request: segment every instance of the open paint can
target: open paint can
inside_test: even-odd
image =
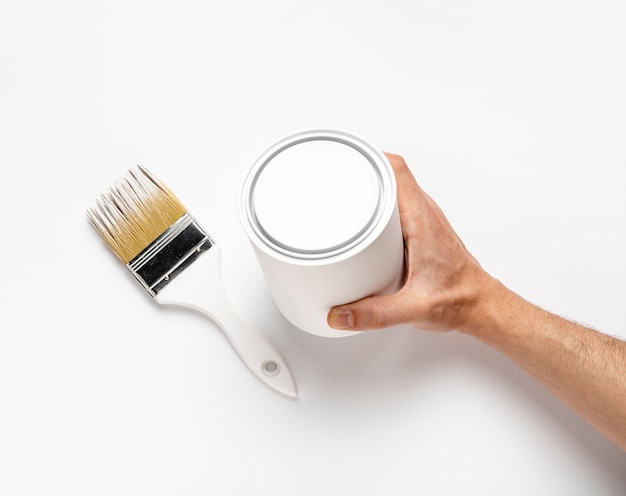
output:
[[[271,294],[279,310],[296,327],[313,334],[329,337],[349,336],[353,333],[332,329],[327,323],[327,314],[331,307],[376,294],[388,294],[396,291],[402,284],[404,273],[404,249],[397,204],[395,175],[385,155],[363,138],[338,130],[311,130],[289,136],[277,142],[264,152],[251,167],[244,180],[241,192],[240,215],[243,227],[250,240]]]

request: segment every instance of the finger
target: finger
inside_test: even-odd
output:
[[[375,296],[369,297],[347,304],[331,308],[328,315],[327,320],[329,326],[341,330],[351,330],[355,331],[366,330],[374,330],[386,328],[405,323],[405,314],[399,293],[388,296]]]
[[[425,211],[429,207],[428,202],[428,197],[418,184],[412,172],[402,156],[385,152],[394,172],[396,179],[398,208],[403,228],[408,229],[407,235],[414,234],[413,229],[419,225],[420,213]]]
[[[411,170],[402,156],[386,152],[385,153],[386,157],[387,157],[395,175],[399,197],[408,198],[415,194],[417,190],[421,191],[421,190]]]

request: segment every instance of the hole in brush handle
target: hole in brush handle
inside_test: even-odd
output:
[[[280,370],[280,364],[274,360],[270,359],[271,360],[266,360],[262,365],[262,370],[265,375],[269,377],[270,377],[274,376],[278,374]]]

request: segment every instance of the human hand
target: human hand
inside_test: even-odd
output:
[[[373,296],[332,308],[327,317],[329,326],[343,330],[362,330],[379,329],[402,324],[410,324],[422,330],[445,331],[463,328],[479,317],[480,302],[490,298],[490,291],[499,284],[485,272],[466,248],[447,220],[440,208],[419,186],[403,158],[398,155],[386,154],[393,168],[397,183],[398,205],[405,247],[406,272],[404,285],[396,293],[386,296]]]
[[[527,302],[486,273],[466,248],[437,205],[418,185],[403,158],[397,155],[387,154],[395,173],[397,182],[398,204],[405,246],[406,278],[401,289],[389,296],[373,296],[332,308],[328,315],[328,324],[336,329],[353,330],[379,329],[402,324],[410,324],[422,330],[439,331],[459,330],[473,336],[511,358],[620,447],[626,449],[626,342],[562,318]]]

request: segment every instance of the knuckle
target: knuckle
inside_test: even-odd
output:
[[[385,154],[392,165],[397,167],[401,167],[406,165],[405,159],[400,155],[392,153],[386,152]]]
[[[371,306],[370,313],[370,325],[372,328],[379,329],[386,327],[387,323],[387,313],[385,307],[378,301],[374,301]]]

